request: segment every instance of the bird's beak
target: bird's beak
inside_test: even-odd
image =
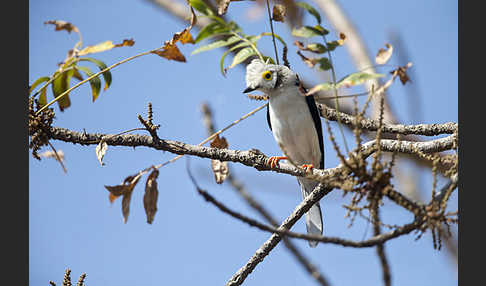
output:
[[[246,93],[256,90],[256,87],[248,87],[242,92],[245,93]]]

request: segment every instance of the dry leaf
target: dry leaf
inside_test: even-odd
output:
[[[140,174],[134,176],[130,176],[126,178],[121,185],[113,186],[104,186],[109,192],[109,200],[112,204],[114,200],[120,196],[123,196],[122,203],[122,214],[124,218],[124,223],[126,223],[128,218],[129,212],[129,206],[131,199],[132,192],[135,186],[138,182],[141,176],[141,172]]]
[[[105,165],[102,160],[108,148],[108,144],[103,140],[101,140],[99,144],[97,146],[95,151],[96,153],[97,158],[101,165],[101,166]]]
[[[211,167],[213,171],[215,177],[216,183],[221,184],[226,178],[229,173],[228,164],[228,162],[224,162],[217,160],[211,160]],[[221,139],[218,134],[212,141],[209,145],[213,148],[217,148],[222,149],[228,148],[228,144],[225,137],[221,137]]]
[[[297,53],[301,58],[304,62],[305,63],[311,68],[312,68],[316,65],[318,61],[315,59],[308,58],[305,56],[299,51],[297,51]]]
[[[169,60],[173,60],[182,62],[186,62],[185,56],[181,53],[176,44],[179,40],[183,44],[190,43],[194,44],[195,42],[190,33],[190,31],[197,21],[197,18],[194,11],[191,6],[191,22],[190,26],[186,28],[182,31],[174,34],[171,40],[164,42],[164,47],[160,50],[155,51],[151,53],[153,53]]]
[[[214,175],[215,179],[217,184],[221,184],[226,178],[229,173],[228,164],[228,162],[222,162],[218,160],[211,160],[211,165]]]
[[[386,63],[391,57],[393,50],[393,46],[387,43],[385,46],[388,49],[380,48],[375,58],[375,62],[380,65],[382,65]]]
[[[406,70],[412,66],[412,64],[410,61],[407,65],[399,67],[395,70],[391,71],[390,73],[394,76],[398,75],[402,84],[404,85],[409,81],[411,81],[406,72]]]
[[[133,192],[134,191],[128,191],[123,194],[122,203],[122,208],[123,222],[126,223],[128,219],[129,214],[131,197]]]
[[[46,151],[38,155],[41,157],[48,158],[53,158],[59,161],[57,156],[56,155],[56,153],[53,151]],[[62,150],[58,150],[60,151],[57,151],[57,154],[58,155],[60,160],[63,161],[64,159],[64,154]]]
[[[286,14],[286,8],[285,6],[280,4],[277,4],[273,6],[273,14],[272,18],[274,21],[283,22],[285,22],[284,21]]]
[[[55,29],[56,31],[65,30],[69,33],[71,33],[71,31],[78,33],[80,32],[76,26],[75,26],[71,23],[65,21],[59,20],[50,20],[43,23],[46,24],[51,24],[55,25]]]
[[[339,41],[340,45],[343,45],[346,38],[346,35],[344,33],[340,32],[339,34],[339,38],[338,43]]]
[[[78,52],[78,56],[86,55],[88,54],[97,53],[109,50],[114,48],[116,47],[131,46],[135,45],[133,39],[124,39],[122,43],[118,44],[113,44],[113,42],[111,41],[106,41],[93,46],[88,46],[80,51]]]
[[[146,213],[147,219],[147,223],[152,224],[155,214],[157,210],[156,203],[157,205],[158,193],[157,182],[156,180],[160,172],[156,169],[154,169],[147,179],[145,188],[145,192],[143,200],[144,202],[144,208]]]
[[[126,189],[126,187],[125,185],[107,186],[105,184],[105,188],[110,192],[109,195],[109,202],[112,203],[113,203],[115,199],[116,199],[124,193]]]
[[[121,185],[111,186],[106,186],[105,184],[105,188],[110,192],[109,195],[109,200],[111,204],[112,202],[120,196],[123,195],[128,192],[131,192],[135,186],[138,182],[138,181],[141,176],[141,174],[139,174],[135,176],[128,176],[128,177],[124,179],[123,183]]]
[[[209,147],[223,149],[228,148],[228,144],[225,137],[221,137],[221,139],[218,134],[211,142]]]
[[[131,46],[133,46],[135,42],[134,41],[133,39],[124,39],[122,43],[118,44],[115,45],[115,47]]]
[[[171,45],[169,41],[166,41],[163,50],[158,50],[151,53],[153,53],[165,58],[169,60],[173,60],[182,62],[186,62],[185,56],[183,55],[175,44]]]

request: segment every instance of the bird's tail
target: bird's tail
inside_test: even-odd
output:
[[[305,215],[305,219],[307,231],[308,234],[317,234],[322,235],[323,231],[323,224],[321,211],[319,201],[313,205]],[[311,180],[303,178],[297,178],[302,191],[303,198],[307,197],[313,190],[318,184],[318,182]],[[312,247],[316,247],[318,243],[317,241],[308,241],[311,248]]]

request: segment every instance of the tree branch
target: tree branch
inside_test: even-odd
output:
[[[382,124],[382,133],[391,133],[404,135],[408,135],[412,134],[416,135],[435,136],[442,134],[454,134],[458,128],[458,123],[449,122],[448,123],[438,124],[422,124],[414,125],[392,124]],[[355,117],[346,113],[336,111],[336,109],[330,108],[322,104],[316,104],[322,117],[336,122],[339,114],[342,124],[350,125],[351,127],[355,127]],[[359,122],[357,127],[369,131],[377,131],[379,127],[379,121],[374,119],[364,118]]]
[[[60,140],[66,142],[85,145],[92,145],[97,144],[103,139],[108,145],[115,146],[127,146],[132,147],[143,146],[178,154],[191,155],[223,161],[228,161],[240,163],[254,168],[260,171],[273,171],[288,174],[294,176],[300,176],[319,181],[325,181],[342,172],[343,166],[337,168],[324,170],[314,169],[307,173],[300,169],[289,164],[281,163],[276,167],[272,168],[267,163],[268,157],[255,148],[247,151],[223,149],[192,145],[177,141],[160,139],[158,142],[151,137],[144,135],[115,135],[95,133],[94,134],[82,133],[58,127],[51,127],[47,132],[50,139]],[[452,149],[455,141],[455,135],[450,135],[444,138],[423,142],[419,142],[401,141],[388,139],[384,140],[380,140],[380,147],[382,151],[391,152],[398,152],[410,154],[414,154],[417,150],[426,153],[434,153]],[[373,153],[376,149],[375,139],[362,145],[361,149],[365,157]]]

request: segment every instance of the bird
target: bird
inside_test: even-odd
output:
[[[313,95],[305,96],[306,91],[300,82],[298,75],[285,65],[270,64],[267,59],[266,63],[260,59],[254,59],[246,66],[246,88],[242,93],[246,93],[257,90],[263,92],[268,96],[267,117],[267,122],[279,147],[285,156],[272,156],[266,162],[273,168],[282,160],[286,160],[295,166],[303,168],[307,172],[315,167],[324,169],[324,149],[322,127],[318,110]],[[322,235],[323,231],[322,213],[319,202],[316,202],[305,215],[307,233]],[[298,176],[297,180],[299,184],[304,198],[309,195],[319,182]],[[308,240],[310,247],[316,247],[319,242]]]

